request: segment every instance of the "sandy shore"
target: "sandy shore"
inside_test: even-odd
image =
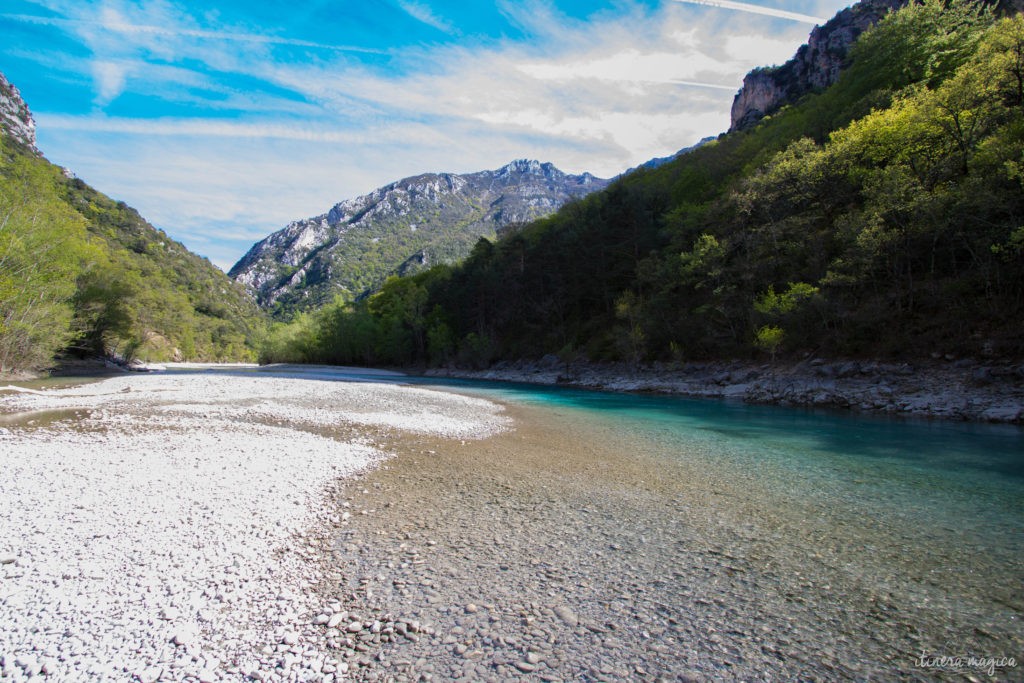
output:
[[[860,412],[910,415],[944,419],[1024,424],[1024,363],[1006,361],[986,363],[968,359],[897,362],[813,359],[801,362],[755,363],[747,361],[695,363],[630,367],[623,364],[563,363],[552,355],[537,361],[501,362],[486,370],[430,369],[426,375],[551,384],[612,391],[661,393],[703,398],[720,398],[775,405],[848,409]]]
[[[330,382],[283,378],[160,374],[123,376],[71,388],[41,391],[0,391],[0,617],[0,680],[23,681],[41,673],[59,681],[240,680],[248,675],[264,680],[320,680],[346,668],[323,647],[323,632],[311,624],[319,602],[310,588],[321,581],[316,561],[323,540],[347,515],[322,504],[335,484],[389,457],[381,441],[403,433],[462,440],[480,438],[508,427],[500,406],[477,399],[395,385]]]

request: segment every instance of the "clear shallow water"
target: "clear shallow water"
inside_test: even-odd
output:
[[[920,539],[930,539],[935,528],[959,535],[970,533],[975,544],[986,545],[1016,564],[1017,571],[1024,567],[1024,431],[1021,427],[857,415],[850,413],[752,405],[723,401],[580,390],[542,385],[408,376],[363,369],[314,366],[272,366],[260,368],[213,370],[340,381],[394,382],[453,390],[505,402],[539,408],[576,420],[591,421],[595,438],[621,440],[626,451],[668,462],[682,460],[713,469],[716,479],[728,478],[777,505],[814,504],[830,509],[830,514],[864,514],[919,524]]]
[[[868,471],[884,476],[890,467],[894,476],[922,476],[949,480],[957,485],[992,486],[1024,494],[1024,431],[1021,427],[863,415],[841,412],[752,405],[723,401],[582,390],[530,384],[408,376],[353,368],[273,366],[266,368],[211,370],[206,372],[239,372],[336,381],[390,382],[451,389],[501,401],[576,413],[616,424],[667,449],[686,444],[718,447],[735,456],[746,452],[754,461],[781,460],[796,464],[826,465],[851,472]]]

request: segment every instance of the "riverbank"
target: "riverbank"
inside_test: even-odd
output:
[[[428,376],[526,382],[625,392],[648,392],[702,398],[729,399],[754,403],[804,407],[813,407],[969,421],[1024,424],[1024,363],[931,360],[900,363],[873,361],[829,361],[818,359],[801,362],[752,363],[742,361],[652,365],[635,368],[624,364],[562,363],[553,355],[537,361],[502,362],[482,371],[448,368],[426,370]]]
[[[124,375],[66,389],[0,389],[0,587],[0,680],[18,682],[40,674],[67,681],[139,681],[310,680],[341,669],[311,625],[320,601],[311,589],[321,581],[317,560],[347,515],[323,504],[339,480],[361,473],[391,456],[384,443],[403,434],[431,435],[442,440],[477,440],[509,426],[500,406],[483,400],[396,385],[322,381],[262,376],[157,373]]]

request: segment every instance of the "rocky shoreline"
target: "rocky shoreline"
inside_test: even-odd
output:
[[[925,360],[905,362],[812,359],[799,362],[757,363],[746,361],[668,364],[632,367],[625,364],[577,362],[566,363],[551,355],[536,361],[501,362],[485,370],[446,368],[426,370],[428,376],[524,382],[623,392],[649,392],[701,398],[729,399],[753,403],[822,408],[967,421],[1024,424],[1024,362],[980,362],[972,360]]]

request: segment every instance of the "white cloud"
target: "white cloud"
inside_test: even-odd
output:
[[[793,57],[795,52],[795,47],[792,39],[787,40],[773,35],[746,34],[729,36],[724,41],[725,49],[737,62],[749,65],[754,64],[767,66],[782,63]]]
[[[415,19],[444,33],[451,33],[453,29],[452,25],[445,20],[437,16],[429,6],[415,0],[398,0],[398,4],[402,10]]]
[[[137,119],[110,117],[100,115],[76,116],[42,114],[36,117],[40,125],[50,130],[71,130],[98,133],[115,133],[125,135],[193,137],[272,139],[328,142],[337,143],[353,143],[365,138],[365,133],[348,130],[333,130],[321,128],[298,121],[291,124],[243,122],[231,120],[203,119]]]
[[[123,35],[174,37],[191,38],[214,41],[224,41],[312,48],[320,50],[372,54],[386,54],[385,50],[352,45],[333,44],[265,34],[225,31],[216,31],[161,25],[133,23],[116,9],[109,6],[103,6],[97,19],[72,19],[8,13],[0,13],[0,19],[22,23],[54,27],[79,32],[100,28],[113,34]]]
[[[129,67],[124,62],[97,60],[92,63],[92,71],[97,88],[96,103],[100,105],[108,104],[119,96],[125,89]]]
[[[670,83],[682,78],[691,78],[702,70],[722,70],[723,64],[707,55],[680,51],[668,52],[641,52],[633,47],[614,54],[561,62],[549,61],[527,63],[517,66],[522,72],[541,80],[555,80],[570,81],[576,79],[591,79],[635,83]]]

